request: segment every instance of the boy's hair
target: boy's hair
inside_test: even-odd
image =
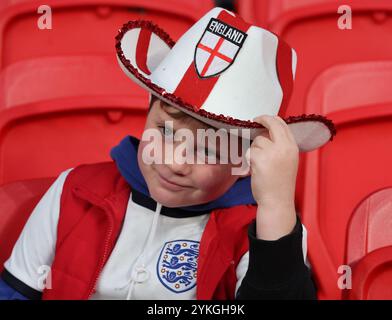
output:
[[[157,99],[154,95],[151,94],[151,96],[149,106],[148,112],[150,112],[150,111],[152,107],[152,106]]]

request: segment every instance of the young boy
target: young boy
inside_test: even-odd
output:
[[[285,110],[291,91],[296,60],[294,51],[280,39],[268,31],[248,24],[230,12],[217,7],[204,16],[175,44],[165,32],[148,21],[133,21],[123,26],[116,38],[119,64],[127,75],[151,93],[150,109],[141,141],[128,135],[111,152],[113,162],[84,165],[63,171],[33,211],[6,264],[0,284],[0,297],[4,299],[295,299],[315,299],[316,295],[309,269],[306,265],[306,236],[295,210],[294,195],[299,151],[312,150],[326,143],[335,133],[333,124],[322,116],[312,115],[282,119],[276,115]],[[228,133],[214,145],[209,134],[199,139],[198,132]],[[232,160],[233,152],[243,159],[242,164]],[[181,132],[186,139],[185,143],[177,139]],[[211,153],[215,163],[209,163]]]

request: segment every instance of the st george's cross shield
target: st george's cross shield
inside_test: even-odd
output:
[[[194,58],[197,73],[199,77],[204,78],[215,77],[230,67],[234,62],[247,36],[246,33],[223,22],[213,17],[209,22],[202,36],[196,46]]]

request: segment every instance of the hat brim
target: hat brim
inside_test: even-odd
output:
[[[154,70],[169,52],[175,43],[165,31],[149,21],[138,20],[136,21],[130,21],[122,26],[116,38],[116,43],[117,59],[121,68],[127,76],[139,85],[158,98],[197,119],[216,128],[235,129],[239,129],[238,132],[241,136],[241,129],[247,128],[250,129],[250,139],[252,140],[258,135],[267,129],[260,124],[250,120],[245,120],[235,119],[222,115],[218,115],[195,107],[185,101],[180,97],[168,92],[163,88],[152,82],[150,77]],[[291,131],[297,143],[299,150],[303,152],[316,149],[331,141],[336,133],[336,129],[332,121],[321,115],[313,114],[304,114],[297,116],[291,116],[286,118],[282,118],[287,124]],[[152,34],[147,43],[138,39],[147,32]]]

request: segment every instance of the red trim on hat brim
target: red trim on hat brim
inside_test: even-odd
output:
[[[159,96],[161,96],[170,102],[175,106],[179,106],[203,117],[234,126],[245,128],[264,128],[261,124],[248,120],[241,120],[222,115],[223,114],[217,115],[201,109],[199,109],[185,102],[179,97],[167,92],[162,88],[152,82],[138,71],[124,55],[121,48],[121,41],[125,33],[131,29],[140,28],[145,28],[152,31],[155,34],[171,48],[175,45],[175,41],[162,29],[150,21],[140,20],[135,20],[124,24],[115,38],[116,42],[116,51],[119,58],[122,63],[133,76],[144,84],[154,93]],[[288,124],[309,121],[315,121],[322,122],[331,132],[330,142],[336,134],[336,128],[332,121],[324,116],[316,114],[303,114],[296,116],[290,116],[286,118],[281,118]]]

